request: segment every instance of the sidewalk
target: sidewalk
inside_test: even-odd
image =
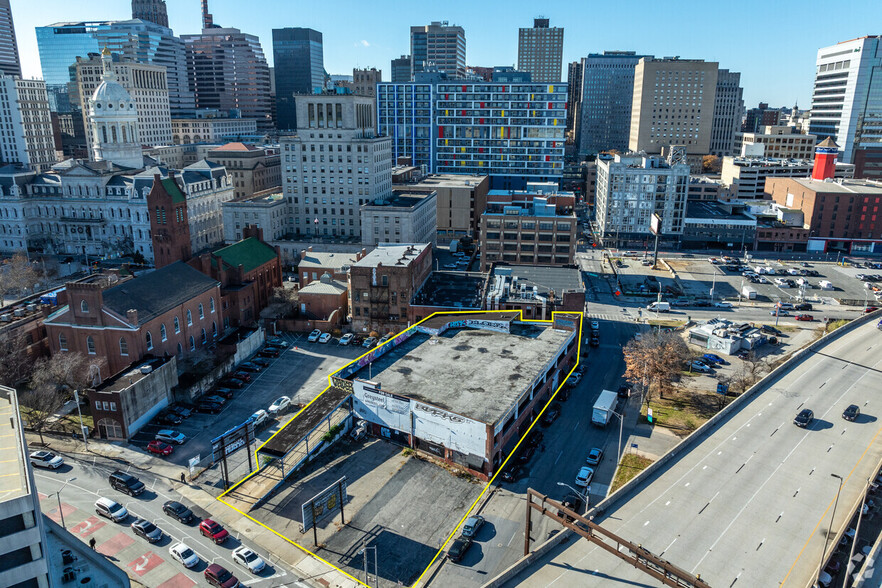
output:
[[[53,451],[87,460],[102,458],[116,462],[123,468],[129,465],[152,474],[168,482],[168,491],[177,492],[191,504],[205,510],[210,516],[223,524],[238,537],[246,538],[248,542],[260,547],[271,555],[271,563],[280,562],[292,570],[301,582],[324,588],[355,588],[360,584],[299,548],[281,536],[232,509],[201,488],[198,480],[189,484],[181,484],[180,476],[185,470],[179,466],[166,463],[162,460],[116,443],[90,440],[87,450],[81,441],[43,433],[47,444]],[[36,447],[40,439],[36,434],[26,433],[28,442]]]

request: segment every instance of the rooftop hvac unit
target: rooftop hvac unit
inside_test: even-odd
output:
[[[29,304],[26,306],[28,312],[32,312],[37,310],[37,305],[33,303]]]
[[[8,322],[11,320],[11,316],[9,313],[5,313],[5,314],[0,315],[0,321],[4,322]]]
[[[140,367],[140,372],[145,375],[150,373],[154,370],[153,369],[152,365],[149,364],[145,364]]]
[[[16,308],[13,313],[15,317],[20,317],[24,316],[25,312],[25,309],[21,308]]]

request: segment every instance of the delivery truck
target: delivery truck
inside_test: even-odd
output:
[[[752,300],[756,299],[757,293],[755,289],[749,286],[744,286],[742,290],[742,295],[746,298]]]
[[[616,406],[617,400],[617,396],[616,392],[608,390],[603,390],[593,408],[592,420],[592,424],[601,427],[605,427],[612,417],[613,412]]]
[[[648,311],[669,312],[671,307],[669,302],[653,302],[646,307]]]

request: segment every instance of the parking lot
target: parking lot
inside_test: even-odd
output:
[[[290,334],[282,337],[288,342],[288,348],[265,369],[252,375],[252,379],[244,388],[233,391],[233,398],[227,401],[218,415],[195,412],[178,425],[150,423],[131,439],[131,444],[143,451],[159,429],[173,429],[187,436],[185,444],[176,446],[172,454],[165,459],[186,469],[190,458],[197,456],[204,459],[211,454],[211,439],[248,419],[257,409],[265,409],[278,397],[285,395],[292,399],[292,406],[286,413],[270,419],[257,431],[255,444],[251,450],[274,434],[292,415],[298,406],[305,405],[326,388],[328,375],[365,352],[363,347],[339,345],[336,340],[326,344],[306,342],[307,334]],[[236,481],[248,473],[248,454],[240,449],[229,459],[230,479]],[[214,487],[218,493],[223,490],[219,466],[215,465],[199,482]]]

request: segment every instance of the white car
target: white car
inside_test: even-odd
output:
[[[575,485],[581,487],[587,487],[590,483],[593,477],[594,471],[592,468],[586,467],[582,467],[579,472],[575,480]]]
[[[30,454],[29,459],[33,467],[41,467],[51,469],[56,469],[65,463],[64,462],[63,458],[51,452],[45,451],[37,451]]]
[[[322,334],[320,330],[316,329],[311,332],[308,337],[308,342],[316,342]]]
[[[282,413],[290,406],[291,402],[290,397],[286,396],[281,396],[269,406],[268,410],[269,414],[273,415]]]
[[[187,438],[185,434],[172,430],[160,430],[155,435],[155,439],[168,443],[174,443],[180,445],[186,442]]]
[[[715,307],[722,308],[733,308],[734,305],[730,302],[724,301],[719,301],[714,304]]]
[[[324,333],[320,335],[319,342],[323,344],[327,343],[331,340],[331,336],[332,337],[330,333]]]
[[[347,333],[341,337],[338,343],[340,345],[346,346],[350,344],[350,343],[354,337],[354,333]]]
[[[180,563],[187,568],[191,568],[201,562],[200,558],[188,546],[183,543],[176,543],[169,548],[169,552],[172,558]]]
[[[96,514],[108,518],[115,522],[120,522],[124,520],[128,517],[128,513],[127,509],[118,503],[110,499],[102,497],[100,497],[95,503]]]
[[[250,416],[253,421],[253,427],[256,428],[262,425],[269,417],[267,410],[259,409]]]
[[[232,556],[234,562],[247,568],[252,573],[258,573],[262,571],[266,565],[263,559],[253,551],[247,547],[241,546],[234,551]]]
[[[599,321],[597,320],[592,320],[590,323],[591,329],[597,331],[595,330],[599,330]]]

